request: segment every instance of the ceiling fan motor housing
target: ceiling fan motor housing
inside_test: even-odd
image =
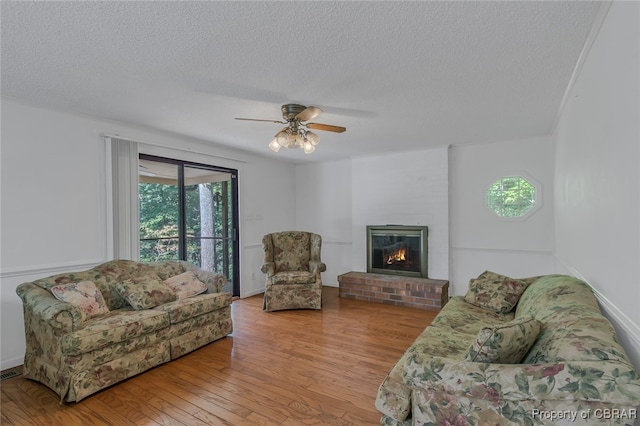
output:
[[[282,114],[284,119],[288,121],[294,120],[297,115],[308,107],[302,105],[296,104],[286,104],[281,107]]]

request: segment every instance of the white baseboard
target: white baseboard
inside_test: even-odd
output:
[[[5,360],[0,361],[0,370],[4,371],[5,370],[16,367],[22,365],[23,365],[24,359],[23,357],[17,357],[9,359]]]
[[[260,289],[255,289],[251,291],[244,293],[242,293],[240,297],[242,298],[246,298],[257,295],[258,294],[264,293],[264,288],[258,288]]]

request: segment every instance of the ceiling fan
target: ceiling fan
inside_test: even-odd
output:
[[[347,130],[345,127],[318,123],[307,122],[323,112],[320,108],[312,106],[305,106],[297,104],[284,104],[281,108],[284,121],[263,119],[239,118],[235,120],[240,120],[270,122],[284,124],[288,125],[280,130],[269,144],[269,148],[275,152],[279,151],[281,147],[290,148],[302,148],[306,154],[312,153],[319,141],[319,137],[315,133],[306,129],[311,129],[341,133]]]

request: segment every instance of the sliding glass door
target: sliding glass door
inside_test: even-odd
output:
[[[139,165],[140,229],[140,257],[142,261],[177,260],[186,260],[197,265],[206,270],[221,273],[228,277],[228,285],[225,291],[229,291],[235,296],[239,296],[239,264],[237,170],[145,155],[140,154]]]

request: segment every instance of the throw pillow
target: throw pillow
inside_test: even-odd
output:
[[[82,281],[77,283],[71,283],[53,286],[50,290],[55,298],[63,302],[69,303],[77,308],[82,312],[84,319],[88,319],[97,316],[108,313],[109,310],[103,297],[100,291],[92,281]]]
[[[534,343],[541,329],[541,323],[532,317],[522,317],[501,325],[493,327],[486,327],[480,330],[473,344],[469,349],[465,358],[466,361],[491,363],[512,364],[519,363],[524,357]]]
[[[489,271],[485,271],[478,278],[470,280],[469,287],[464,299],[468,303],[503,314],[510,312],[516,305],[520,297],[528,285],[525,281],[512,278]]]
[[[194,273],[189,271],[179,274],[162,281],[174,291],[178,299],[188,298],[202,293],[207,290],[207,285],[198,279]]]
[[[176,295],[172,289],[162,282],[158,280],[145,280],[144,282],[136,283],[129,281],[125,281],[117,284],[116,288],[119,294],[136,310],[150,309],[156,306],[171,302],[176,300]]]

